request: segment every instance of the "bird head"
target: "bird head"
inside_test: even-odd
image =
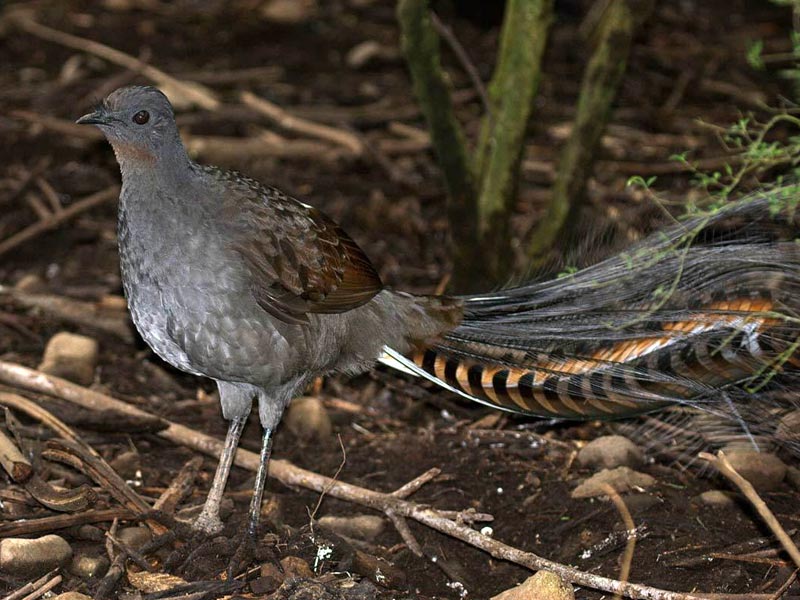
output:
[[[76,123],[92,125],[99,127],[113,147],[120,163],[135,161],[153,162],[175,150],[184,153],[175,121],[173,109],[167,97],[158,88],[147,86],[131,86],[117,89],[96,106],[94,111],[79,118]]]

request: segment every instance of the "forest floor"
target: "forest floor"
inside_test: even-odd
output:
[[[114,47],[184,80],[204,83],[226,102],[221,110],[179,110],[181,132],[198,140],[199,160],[234,168],[315,205],[344,226],[373,261],[386,285],[429,294],[441,287],[450,269],[444,190],[399,50],[393,1],[322,1],[314,14],[289,25],[260,14],[259,2],[45,1],[6,5],[6,10],[26,8],[40,24]],[[353,379],[329,377],[309,393],[320,398],[334,426],[331,433],[306,439],[283,426],[275,437],[274,456],[312,471],[375,490],[390,492],[435,466],[442,474],[412,496],[413,501],[448,510],[472,509],[493,515],[492,534],[497,541],[616,579],[625,542],[620,514],[607,500],[571,498],[570,491],[594,472],[574,461],[581,445],[610,431],[603,423],[557,424],[499,414],[425,387],[417,391],[404,380],[379,371]],[[751,111],[763,120],[766,106],[792,90],[773,70],[757,71],[747,63],[748,44],[760,40],[772,53],[789,50],[790,14],[764,1],[662,2],[638,37],[589,190],[588,243],[595,256],[623,247],[664,223],[663,211],[645,195],[625,186],[630,175],[659,176],[656,185],[670,199],[681,201],[698,197],[690,174],[671,156],[684,152],[707,167],[723,169],[728,160],[718,133]],[[89,319],[82,323],[25,301],[31,291],[94,305],[113,306],[121,292],[116,245],[114,197],[0,254],[0,283],[24,292],[0,294],[0,360],[37,368],[49,338],[65,329],[97,339],[101,351],[91,387],[164,418],[222,439],[226,430],[211,382],[178,372],[159,360],[130,329],[114,335]],[[148,80],[109,62],[4,24],[0,37],[0,241],[53,214],[51,200],[65,208],[118,182],[118,167],[106,142],[70,123],[116,86]],[[371,539],[350,541],[315,528],[315,519],[328,515],[351,517],[370,510],[299,487],[290,489],[271,479],[267,487],[262,564],[296,556],[312,567],[311,577],[327,590],[321,595],[292,595],[285,586],[274,598],[488,598],[529,577],[530,572],[421,525],[409,524],[426,556],[415,557],[389,522]],[[745,501],[710,506],[697,498],[703,492],[728,486],[650,453],[640,470],[656,478],[655,486],[623,496],[640,533],[629,580],[671,590],[753,595],[774,592],[793,572]],[[566,135],[588,49],[578,30],[586,2],[561,2],[553,29],[523,165],[515,229],[521,240],[546,206],[560,147]],[[42,395],[27,394],[70,425],[148,500],[157,498],[196,452],[164,440],[149,425],[119,427]],[[331,125],[366,143],[367,150],[355,157],[329,142],[299,137],[238,103],[241,90],[249,90],[300,117]],[[474,2],[457,14],[441,10],[485,80],[491,73],[497,41],[496,15],[466,15]],[[6,478],[0,485],[0,536],[55,513],[26,498]],[[476,131],[480,106],[470,82],[448,51],[443,52],[457,92],[458,112],[470,136]],[[234,535],[246,517],[252,473],[234,467],[228,489],[233,500],[225,534]],[[763,496],[787,529],[798,527],[800,492],[785,482]],[[187,581],[211,580],[224,571],[227,555],[210,551],[170,571]],[[76,554],[106,556],[106,542],[74,526],[51,530],[67,539]],[[182,506],[202,503],[217,461],[205,456],[197,482]],[[257,567],[244,574],[240,595],[260,598],[274,591]],[[86,479],[72,470],[36,459],[40,473],[71,488]],[[37,456],[49,434],[19,413],[26,445]],[[389,561],[391,578],[353,566],[355,551]],[[65,572],[57,591],[96,592],[99,581]],[[273,129],[282,136],[277,145],[225,145],[233,138],[254,139]],[[0,572],[0,595],[16,589],[27,580]],[[257,453],[260,432],[251,422],[241,445]],[[119,506],[100,488],[92,512]],[[123,578],[114,594],[134,593],[134,578]],[[577,598],[598,599],[611,595],[578,588]],[[168,553],[168,547],[151,557],[158,570]],[[329,542],[334,553],[320,561],[320,547]],[[783,597],[800,597],[796,584]],[[98,522],[102,534],[112,523]]]

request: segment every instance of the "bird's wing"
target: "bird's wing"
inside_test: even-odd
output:
[[[364,252],[339,226],[319,211],[287,196],[278,190],[261,186],[257,191],[250,186],[246,193],[229,195],[225,198],[222,216],[233,231],[233,247],[243,258],[251,274],[251,286],[255,299],[263,309],[284,322],[298,324],[307,322],[310,313],[342,313],[366,303],[383,288],[380,278]]]

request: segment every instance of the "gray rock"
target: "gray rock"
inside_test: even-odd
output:
[[[699,495],[699,498],[702,503],[710,506],[721,507],[731,507],[737,502],[731,493],[719,490],[710,490]]]
[[[350,517],[328,516],[321,517],[318,521],[319,526],[342,536],[370,541],[375,539],[384,531],[384,522],[382,518],[376,515],[358,515]]]
[[[284,423],[295,436],[306,441],[323,440],[330,437],[332,433],[332,425],[327,410],[319,399],[315,397],[301,397],[292,401],[284,416]]]
[[[749,450],[734,449],[725,453],[732,466],[760,492],[771,491],[779,487],[786,475],[787,467],[777,456],[768,453]]]
[[[540,571],[518,586],[507,590],[495,596],[490,600],[575,600],[574,592],[571,586],[554,573],[547,571]]]
[[[791,486],[800,491],[800,471],[797,467],[789,466],[787,470],[785,479]]]
[[[577,458],[581,466],[611,469],[622,466],[634,468],[644,464],[644,456],[639,447],[626,437],[618,435],[611,435],[597,438],[582,448],[579,452]]]
[[[50,600],[92,600],[91,597],[81,593],[73,591],[69,591],[58,595]]]
[[[66,379],[82,385],[91,384],[94,378],[94,373],[98,358],[98,345],[96,340],[88,337],[67,332],[60,332],[53,336],[47,344],[42,361],[38,368],[45,373]]]
[[[98,578],[103,576],[109,568],[109,562],[107,558],[103,556],[91,556],[80,554],[73,557],[72,561],[69,567],[69,572],[78,577],[86,579],[93,578]]]
[[[38,577],[52,570],[67,565],[72,557],[72,548],[62,537],[50,534],[36,539],[7,538],[0,541],[0,572],[15,576]]]
[[[571,494],[571,498],[588,498],[608,495],[605,485],[610,485],[616,492],[623,493],[635,488],[647,488],[655,484],[656,480],[649,475],[635,471],[627,467],[619,467],[611,470],[604,469],[586,480],[573,490]]]
[[[116,536],[117,540],[133,550],[137,550],[151,541],[152,537],[150,530],[146,527],[139,526],[137,527],[126,527],[119,530]]]
[[[78,539],[82,540],[99,542],[105,540],[105,534],[103,530],[93,525],[86,524],[77,528],[75,535]]]

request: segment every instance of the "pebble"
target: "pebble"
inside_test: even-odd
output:
[[[398,49],[394,47],[384,45],[374,40],[368,40],[358,44],[349,50],[345,58],[345,62],[347,66],[353,69],[360,69],[374,62],[389,62],[394,61],[400,58],[400,53]]]
[[[42,537],[33,539],[15,538],[7,538],[0,541],[0,572],[15,576],[38,577],[54,569],[67,565],[72,557],[72,547],[60,536],[50,534]]]
[[[587,479],[573,490],[571,494],[571,498],[588,498],[608,495],[604,484],[610,485],[615,490],[620,493],[627,492],[634,488],[648,488],[655,484],[656,480],[652,476],[635,471],[627,467],[618,467],[614,469],[604,469]]]
[[[97,341],[89,337],[66,332],[59,332],[48,341],[42,361],[38,368],[42,372],[69,380],[82,385],[88,385],[92,383],[98,358],[98,345]]]
[[[50,600],[92,600],[91,597],[81,593],[72,591],[57,595]]]
[[[135,527],[126,527],[119,530],[116,537],[120,542],[131,549],[135,550],[139,549],[151,541],[152,537],[151,531],[146,527],[139,526]]]
[[[270,0],[261,8],[261,15],[266,19],[273,22],[288,25],[297,24],[305,22],[312,18],[315,14],[317,10],[317,0]]]
[[[252,582],[250,586],[253,593],[258,595],[271,593],[278,589],[285,579],[285,575],[274,563],[263,563],[260,568],[259,578]]]
[[[353,570],[357,573],[366,577],[373,582],[383,587],[393,589],[398,588],[402,588],[406,586],[406,576],[404,572],[385,560],[358,550],[356,550],[353,559]]]
[[[33,274],[26,274],[13,286],[16,291],[28,293],[44,293],[47,289],[47,285],[39,275]]]
[[[280,564],[283,570],[286,579],[293,578],[300,578],[309,579],[314,577],[314,574],[307,562],[301,558],[296,556],[286,556],[280,560]]]
[[[776,438],[784,442],[796,443],[800,442],[800,410],[793,410],[782,417],[779,423],[775,433]]]
[[[785,480],[793,487],[798,490],[800,490],[800,470],[796,467],[791,466],[787,468]]]
[[[120,476],[127,480],[131,480],[137,478],[137,471],[141,471],[141,456],[137,451],[129,450],[118,454],[109,464]]]
[[[375,540],[384,530],[384,521],[380,516],[374,515],[358,515],[350,517],[328,516],[321,517],[318,521],[320,527],[342,536],[369,541]]]
[[[724,453],[736,471],[749,481],[757,491],[762,492],[772,491],[779,487],[786,475],[787,467],[778,457],[772,454],[751,450],[733,449]]]
[[[332,425],[327,410],[319,399],[315,397],[301,397],[292,401],[284,417],[283,422],[295,436],[306,441],[323,440],[332,436]]]
[[[572,587],[566,583],[556,574],[548,571],[540,571],[518,586],[507,590],[495,596],[490,600],[574,600],[575,596]]]
[[[736,499],[728,492],[717,490],[710,490],[699,495],[699,498],[702,503],[710,506],[719,507],[730,507],[736,504]]]
[[[597,438],[582,448],[577,455],[577,460],[582,466],[595,468],[610,469],[622,466],[634,468],[644,464],[644,456],[639,447],[626,437],[618,435],[610,435]]]
[[[100,542],[105,540],[105,534],[103,530],[93,525],[85,524],[87,525],[82,525],[77,528],[75,535],[79,540]]]
[[[103,576],[109,568],[109,562],[107,558],[103,556],[91,556],[79,554],[73,557],[72,561],[69,567],[69,572],[78,577],[86,579],[91,578],[98,578]]]

